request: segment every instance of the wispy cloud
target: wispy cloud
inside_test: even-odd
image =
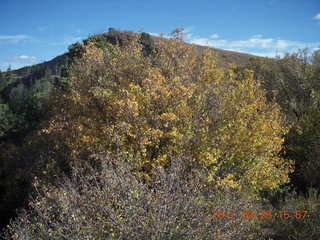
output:
[[[194,30],[194,27],[192,26],[188,26],[190,27],[184,27],[184,36],[183,36],[185,41],[192,39],[193,33],[192,35],[192,30]]]
[[[286,52],[290,52],[305,48],[309,48],[313,50],[320,46],[320,42],[304,42],[294,41],[282,39],[268,38],[264,37],[260,34],[251,37],[247,39],[241,40],[230,40],[219,38],[212,38],[212,34],[209,38],[193,38],[188,42],[200,45],[224,49],[234,51],[249,53],[256,55],[263,56],[269,56],[282,55]]]
[[[319,13],[312,18],[315,20],[320,20],[320,13]]]
[[[220,36],[217,34],[213,34],[209,36],[211,37],[209,38],[214,39],[218,39]]]
[[[28,35],[21,34],[19,35],[0,35],[0,43],[19,43],[19,42],[32,39],[32,37]]]
[[[32,61],[36,60],[36,57],[33,56],[21,55],[13,58],[15,58],[15,59],[28,61]]]
[[[190,30],[185,33],[185,41],[189,43],[197,44],[198,45],[212,47],[232,51],[247,53],[255,55],[260,56],[270,57],[283,56],[287,53],[299,50],[300,49],[308,48],[312,51],[314,51],[320,47],[320,42],[307,42],[295,41],[277,38],[271,38],[265,37],[261,34],[256,34],[246,39],[232,40],[222,38],[219,34],[215,33],[208,36],[210,37],[194,37]],[[160,34],[158,33],[149,32],[149,34],[156,36],[160,36]],[[162,35],[166,38],[171,38],[171,35]]]
[[[250,54],[257,56],[272,58],[278,57],[278,56],[282,57],[286,54],[283,52],[250,52]]]
[[[17,69],[23,67],[27,65],[32,65],[38,63],[38,59],[34,56],[22,55],[18,56],[12,56],[8,57],[1,61],[0,59],[0,68],[1,70],[5,70],[10,66],[11,69]]]

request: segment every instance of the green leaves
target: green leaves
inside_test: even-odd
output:
[[[11,112],[9,106],[6,104],[0,104],[0,137],[2,137],[4,136],[15,126],[16,118],[15,114]]]

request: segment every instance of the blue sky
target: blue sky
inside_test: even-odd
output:
[[[186,29],[186,42],[193,43],[269,57],[307,47],[313,50],[320,48],[320,0],[188,0],[181,1],[167,0],[156,1],[150,0],[123,1],[102,0],[1,0],[0,5],[1,12],[0,19],[0,70],[6,70],[10,64],[13,69],[49,60],[65,52],[70,44],[84,39],[93,34],[105,32],[110,27],[138,32],[142,28],[147,32],[155,34],[164,33],[170,33],[174,28],[182,26]]]

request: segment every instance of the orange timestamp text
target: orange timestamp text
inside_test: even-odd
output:
[[[227,219],[232,220],[237,218],[248,219],[270,220],[273,218],[279,218],[283,220],[294,219],[301,219],[301,220],[307,217],[308,217],[308,211],[302,210],[298,210],[291,212],[287,210],[274,211],[268,210],[255,211],[249,210],[245,210],[237,212],[236,211],[226,210],[216,210],[211,217],[207,218],[207,220],[216,220]]]

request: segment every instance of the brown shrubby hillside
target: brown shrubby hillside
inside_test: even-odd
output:
[[[229,239],[315,239],[319,239],[319,174],[319,85],[319,51],[310,54],[305,50],[274,59],[260,58],[187,44],[181,41],[180,32],[175,30],[175,39],[156,38],[144,33],[138,34],[110,29],[108,33],[91,36],[87,40],[70,46],[68,53],[50,62],[0,74],[0,166],[0,196],[1,226],[5,226],[19,206],[27,207],[8,226],[6,239]],[[274,217],[267,221],[236,219],[212,219],[215,210],[235,211],[240,214],[243,209],[261,213],[262,209],[274,212]],[[277,217],[282,209],[294,216],[295,211],[308,211],[308,217],[301,219],[293,218],[285,220]],[[293,187],[305,194],[294,194]],[[31,194],[28,206],[26,198]]]
[[[255,198],[261,190],[275,190],[289,180],[288,175],[293,169],[291,160],[283,158],[283,145],[288,128],[280,106],[271,100],[252,70],[232,66],[222,69],[217,66],[216,57],[213,51],[200,51],[176,38],[157,42],[147,52],[138,35],[133,35],[120,45],[113,45],[105,41],[101,34],[71,48],[75,58],[66,75],[66,80],[51,91],[48,101],[50,111],[38,130],[27,138],[27,147],[21,154],[33,159],[32,170],[34,193],[27,210],[20,213],[18,218],[10,224],[6,237],[16,239],[208,239],[235,239],[259,239],[264,237],[257,221],[249,221],[238,218],[215,221],[209,220],[215,210],[222,209],[239,212],[245,209],[258,211],[270,205],[261,206]]]
[[[198,167],[197,171],[190,172],[187,159],[184,155],[173,159],[169,169],[157,168],[157,176],[147,184],[132,174],[130,165],[126,160],[108,157],[96,156],[96,161],[103,161],[103,167],[99,172],[89,167],[84,170],[77,167],[73,168],[73,173],[71,177],[60,178],[58,187],[46,185],[37,180],[33,183],[38,195],[30,202],[30,209],[20,213],[19,218],[12,222],[6,233],[7,238],[16,240],[25,239],[126,239],[146,240],[181,239],[263,239],[258,226],[251,219],[243,219],[239,216],[233,219],[214,219],[215,211],[223,209],[229,212],[233,211],[239,213],[244,209],[259,211],[262,207],[257,207],[256,203],[246,195],[227,189],[213,192],[202,178],[200,173],[204,174],[203,169]],[[197,169],[193,164],[192,168]]]

